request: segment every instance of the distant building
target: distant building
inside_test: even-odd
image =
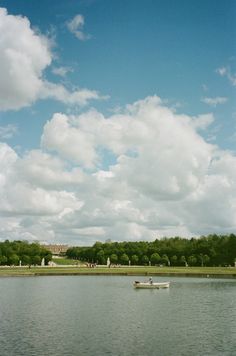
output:
[[[49,251],[54,255],[65,255],[69,247],[68,245],[56,244],[51,244],[47,245],[42,245],[42,247],[43,247]]]

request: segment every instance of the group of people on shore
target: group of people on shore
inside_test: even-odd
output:
[[[86,263],[86,267],[91,268],[96,268],[97,266],[97,264],[95,263]]]

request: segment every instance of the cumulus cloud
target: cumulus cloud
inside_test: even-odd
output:
[[[0,109],[4,110],[11,109],[17,109],[30,104],[35,101],[38,97],[43,84],[42,78],[43,70],[51,63],[52,59],[50,51],[50,45],[48,39],[42,35],[36,34],[30,27],[29,21],[26,17],[9,15],[5,9],[0,8],[0,78]]]
[[[15,163],[17,159],[17,155],[13,149],[6,144],[4,143],[0,143],[0,192],[0,198],[3,196],[4,192],[4,188],[5,186],[8,182],[8,177],[12,175],[14,164]]]
[[[70,118],[63,114],[58,113],[53,116],[52,120],[46,123],[42,137],[42,146],[50,150],[55,151],[65,158],[70,159],[73,163],[81,164],[86,167],[93,167],[94,163],[97,159],[97,155],[96,150],[94,146],[94,136],[79,129],[76,124],[73,123],[73,119],[70,120]]]
[[[218,233],[233,232],[236,227],[236,156],[206,142],[197,130],[207,127],[214,119],[212,113],[195,117],[176,113],[159,98],[155,96],[146,98],[126,107],[118,114],[113,114],[108,117],[93,109],[76,116],[57,113],[46,123],[42,134],[41,149],[31,151],[20,157],[6,144],[0,145],[0,210],[5,222],[6,229],[0,230],[0,239],[6,232],[11,237],[38,239],[52,241],[68,242],[72,244],[91,244],[98,240],[148,240],[163,236],[192,236],[214,232]],[[112,164],[108,164],[105,152],[113,156]]]
[[[194,129],[200,130],[204,130],[208,128],[214,121],[214,117],[212,113],[209,114],[205,114],[197,116],[199,117],[193,118],[192,125]]]
[[[217,105],[226,103],[228,100],[228,98],[226,97],[217,97],[209,98],[211,97],[206,97],[202,99],[202,103],[203,102],[211,106],[216,107]]]
[[[29,20],[25,17],[12,15],[8,14],[6,9],[0,7],[0,102],[0,110],[6,111],[10,109],[17,110],[23,107],[30,105],[39,99],[44,99],[51,98],[62,102],[69,105],[86,105],[89,100],[105,99],[98,92],[83,88],[72,91],[66,88],[64,85],[50,82],[45,79],[45,69],[50,66],[53,60],[53,55],[51,49],[51,44],[49,39],[31,28]],[[68,68],[53,69],[58,74],[63,76],[68,72]]]
[[[83,32],[84,22],[84,18],[81,14],[77,14],[72,20],[67,23],[67,26],[70,32],[76,36],[79,40],[84,41],[89,39],[92,37],[88,34],[86,34]]]
[[[72,187],[81,183],[85,180],[85,176],[83,172],[79,169],[75,167],[68,170],[67,166],[63,160],[57,157],[48,154],[39,150],[32,150],[23,157],[17,161],[16,165],[18,177],[22,179],[30,185],[34,187],[39,187],[47,189],[61,189],[67,186],[72,186]]]
[[[0,147],[0,199],[0,210],[2,214],[13,215],[49,215],[60,214],[67,208],[76,209],[80,209],[84,202],[77,200],[74,193],[61,188],[63,181],[69,183],[75,179],[78,183],[81,179],[81,175],[77,172],[72,172],[71,177],[69,173],[61,172],[60,162],[54,158],[33,151],[26,158],[20,159],[15,151],[6,144],[1,144]],[[44,184],[46,179],[49,184]],[[50,180],[52,184],[50,186]]]
[[[98,146],[106,149],[116,156],[118,162],[110,169],[117,180],[125,180],[130,186],[156,198],[174,199],[186,194],[198,185],[208,165],[212,148],[194,131],[192,118],[176,114],[162,104],[159,97],[151,97],[129,106],[123,115],[116,115],[106,118],[94,110],[76,117],[70,117],[56,113],[51,121],[46,124],[42,138],[43,147],[57,152],[70,160],[88,168],[98,166],[100,162],[97,151]],[[150,175],[159,179],[150,179]],[[174,159],[177,155],[178,160]]]

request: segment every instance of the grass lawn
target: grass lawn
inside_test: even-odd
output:
[[[206,276],[213,277],[224,277],[236,278],[236,267],[138,267],[130,266],[132,267],[125,266],[113,268],[101,267],[92,268],[82,267],[67,267],[62,265],[55,267],[33,267],[29,268],[25,267],[0,267],[0,276],[26,276],[49,275],[132,275],[137,276],[154,275],[158,276],[162,275],[171,276],[197,276],[202,277]]]
[[[77,265],[80,261],[72,259],[64,258],[53,258],[52,261],[58,265]]]

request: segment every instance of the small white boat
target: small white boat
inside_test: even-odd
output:
[[[151,282],[144,282],[134,281],[133,284],[134,288],[147,289],[156,289],[165,288],[169,288],[170,282],[155,282],[157,283]]]

